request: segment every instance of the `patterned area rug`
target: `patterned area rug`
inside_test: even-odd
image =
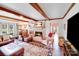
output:
[[[29,43],[16,40],[15,41],[14,43],[24,48],[24,56],[47,56],[48,54],[48,49],[43,48],[33,45]]]
[[[24,56],[47,56],[48,55],[48,51],[50,50],[43,48],[39,47],[28,43],[23,44],[25,43],[21,44],[20,46],[24,47],[25,51],[24,49]]]
[[[30,44],[43,48],[47,48],[46,45],[38,41],[33,41],[31,42],[30,43]]]

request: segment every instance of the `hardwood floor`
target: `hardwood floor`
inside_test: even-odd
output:
[[[58,34],[56,33],[54,37],[54,41],[53,45],[52,56],[64,56],[64,48],[59,46],[58,43]],[[38,42],[34,41],[29,43],[31,43],[31,44],[36,46],[44,48],[46,46]]]
[[[53,52],[53,56],[63,56],[64,54],[63,55],[64,51],[64,48],[63,47],[59,47],[58,42],[58,37],[57,32],[54,37],[53,50],[54,48]]]

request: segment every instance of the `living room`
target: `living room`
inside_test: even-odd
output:
[[[69,3],[60,3],[56,4],[58,3],[52,4],[54,3],[49,4],[48,2],[48,4],[44,3],[18,3],[20,4],[14,3],[10,4],[6,3],[2,3],[4,4],[0,4],[0,56],[69,56],[71,55],[69,50],[68,50],[67,46],[64,46],[67,45],[70,47],[72,47],[75,52],[72,53],[73,55],[78,53],[74,46],[71,44],[67,38],[67,25],[68,27],[67,22],[68,24],[67,20],[72,16],[78,12],[78,10],[79,4]],[[62,10],[61,14],[60,11],[60,10]],[[73,12],[73,10],[75,11],[77,12]],[[46,8],[49,7],[49,9]],[[41,9],[40,7],[41,5]],[[58,10],[57,8],[58,6]],[[49,12],[46,12],[47,11]],[[47,17],[48,16],[50,17]],[[65,44],[66,43],[68,44]]]

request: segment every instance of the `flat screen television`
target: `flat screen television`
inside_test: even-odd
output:
[[[76,14],[68,20],[67,29],[67,38],[71,43],[71,45],[72,43],[74,47],[79,51],[79,12]]]

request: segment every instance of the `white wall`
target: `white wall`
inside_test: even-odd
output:
[[[51,29],[50,25],[50,21],[45,21],[45,31],[46,37],[48,37],[48,33],[49,33]]]
[[[51,30],[51,29],[50,23],[54,24],[52,23],[58,23],[58,30],[59,28],[58,32],[59,36],[65,36],[64,33],[64,24],[62,19],[58,20],[54,20],[48,21],[45,22],[46,28],[46,36],[48,36],[48,34]]]

